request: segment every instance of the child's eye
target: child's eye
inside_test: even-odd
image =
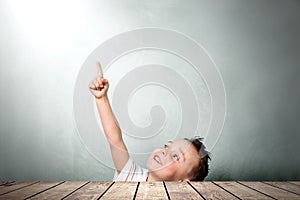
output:
[[[173,154],[173,156],[172,156],[174,160],[178,161],[179,160],[179,156],[177,154]]]

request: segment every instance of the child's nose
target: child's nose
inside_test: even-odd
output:
[[[167,155],[166,149],[162,149],[162,153],[164,157],[165,156]]]

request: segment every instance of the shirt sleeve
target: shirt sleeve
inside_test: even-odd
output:
[[[139,182],[146,181],[148,176],[148,170],[143,168],[137,164],[136,164],[130,157],[120,173],[118,174],[116,170],[115,173],[113,181],[124,181]]]

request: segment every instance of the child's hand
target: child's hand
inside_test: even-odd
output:
[[[103,74],[100,63],[98,62],[96,63],[98,68],[99,74],[95,79],[90,82],[89,88],[91,92],[95,97],[95,98],[99,99],[103,97],[107,96],[107,93],[109,86],[108,80],[103,78]]]

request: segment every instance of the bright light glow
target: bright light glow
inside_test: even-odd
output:
[[[48,0],[44,1],[38,0],[28,0],[24,1],[20,0],[10,0],[6,2],[9,6],[14,17],[17,22],[21,32],[35,45],[40,45],[40,47],[45,48],[49,50],[56,51],[62,50],[71,45],[74,40],[85,30],[86,26],[83,22],[84,18],[83,7],[79,1],[69,0],[59,1],[61,0]]]

